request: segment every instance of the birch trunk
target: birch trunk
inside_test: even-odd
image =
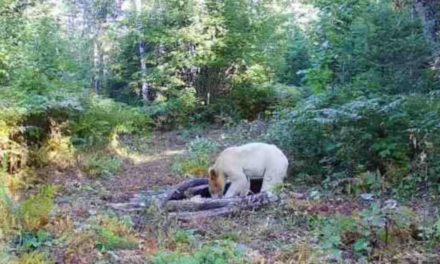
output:
[[[143,40],[139,39],[138,47],[139,51],[140,60],[141,76],[141,93],[143,100],[148,102],[149,100],[149,91],[150,87],[146,80],[147,78],[147,70],[145,58],[145,44]],[[142,22],[139,16],[142,10],[142,0],[133,0],[133,3],[136,14],[136,24],[139,35],[140,37],[142,34]]]
[[[94,37],[93,42],[93,70],[92,85],[95,92],[98,93],[100,89],[101,85],[101,81],[102,63],[101,45],[99,41],[100,29],[98,29],[97,32]]]

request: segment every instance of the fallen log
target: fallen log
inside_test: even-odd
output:
[[[208,210],[193,212],[172,212],[167,215],[171,218],[173,218],[178,219],[178,220],[187,222],[192,220],[209,218],[223,216],[228,216],[238,212],[240,208],[234,207],[222,207],[224,208],[219,208]]]
[[[199,179],[194,179],[186,181],[178,185],[175,189],[170,192],[169,193],[165,200],[165,202],[169,200],[178,200],[187,198],[185,195],[185,191],[186,191],[190,188],[196,187],[202,185],[208,186],[208,179],[203,179],[197,178]]]
[[[252,208],[256,208],[276,201],[278,197],[268,195],[268,193],[263,192],[258,194],[239,197],[226,198],[218,199],[206,198],[178,200],[172,200],[168,201],[165,205],[165,209],[170,212],[176,212],[195,211],[215,209],[223,207],[238,207],[243,209]]]
[[[182,183],[171,189],[167,192],[163,192],[159,195],[153,197],[143,194],[137,194],[132,197],[129,202],[109,204],[112,208],[126,212],[139,211],[151,205],[151,201],[157,201],[156,205],[162,210],[167,213],[169,217],[176,218],[183,221],[194,219],[204,218],[218,216],[225,216],[233,214],[241,210],[245,210],[258,209],[264,206],[278,201],[278,196],[264,192],[257,192],[256,194],[240,197],[224,198],[216,199],[210,198],[208,183],[207,179],[198,179],[189,180]],[[261,186],[261,180],[253,182],[251,179],[251,189],[255,190],[259,191],[258,186]],[[229,188],[229,183],[225,189]]]
[[[188,198],[199,195],[203,197],[208,197],[209,195],[209,189],[208,184],[204,184],[197,186],[188,188],[184,193],[184,195]]]
[[[143,210],[145,208],[145,204],[143,203],[139,203],[128,202],[124,203],[112,203],[108,204],[108,206],[114,209],[126,212],[135,212]]]

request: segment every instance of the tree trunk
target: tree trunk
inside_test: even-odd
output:
[[[132,2],[134,6],[136,19],[136,25],[139,36],[140,37],[138,45],[140,61],[141,75],[141,95],[144,101],[148,102],[149,100],[150,85],[147,82],[147,68],[145,58],[145,44],[143,40],[141,39],[142,33],[142,22],[139,16],[142,10],[142,0],[133,0]]]
[[[415,0],[415,10],[422,21],[424,33],[425,37],[429,43],[433,46],[435,53],[438,54],[440,46],[439,39],[440,41],[440,0]]]
[[[95,92],[98,93],[101,87],[102,79],[102,71],[103,73],[102,66],[103,68],[102,61],[103,56],[102,53],[101,44],[99,39],[100,33],[100,27],[99,25],[96,33],[93,39],[93,68],[92,85]]]
[[[145,45],[143,41],[140,41],[139,46],[139,51],[141,70],[141,84],[142,82],[141,92],[143,100],[148,102],[149,100],[149,88],[150,88],[146,80],[147,76],[147,69],[145,59]]]

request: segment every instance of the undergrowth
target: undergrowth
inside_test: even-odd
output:
[[[238,264],[243,263],[248,263],[246,259],[245,254],[235,243],[225,240],[220,240],[207,243],[203,245],[199,248],[190,252],[179,252],[181,251],[168,252],[166,251],[160,252],[152,258],[152,263],[157,264],[195,264],[210,263],[223,264],[234,263]]]
[[[439,144],[440,140],[438,122],[439,122],[440,100],[436,92],[429,95],[414,95],[384,96],[371,98],[363,97],[347,102],[340,96],[313,96],[294,109],[280,111],[274,118],[266,139],[280,146],[290,157],[292,171],[296,178],[311,183],[321,183],[325,186],[331,186],[336,182],[346,179],[360,179],[362,174],[369,173],[376,173],[381,188],[404,195],[412,195],[421,188],[429,188],[435,192],[439,187],[438,178],[440,168],[438,160],[440,153]],[[372,191],[367,187],[364,191]]]
[[[97,236],[97,248],[102,251],[108,250],[125,249],[137,249],[139,241],[135,235],[135,231],[131,229],[130,223],[124,222],[118,219],[108,217],[104,217],[99,219],[97,224],[95,228]]]
[[[86,173],[89,177],[93,178],[104,177],[110,177],[116,174],[121,169],[122,161],[116,156],[110,155],[106,153],[92,153],[90,154],[80,154],[78,158],[80,167],[82,171]]]
[[[350,216],[338,215],[322,218],[315,222],[314,227],[315,231],[318,235],[320,241],[320,245],[325,251],[336,259],[342,260],[346,254],[354,254],[355,258],[359,260],[370,261],[377,261],[381,259],[392,259],[398,257],[400,252],[410,247],[421,252],[428,252],[434,248],[433,246],[437,245],[438,229],[438,220],[431,223],[426,222],[411,209],[407,207],[401,206],[396,207],[388,205],[381,207],[374,202],[371,206]],[[427,244],[426,241],[432,241]]]
[[[212,160],[213,155],[217,152],[219,148],[219,144],[214,141],[208,139],[198,138],[193,140],[186,145],[186,152],[183,157],[177,158],[172,165],[172,169],[178,174],[183,175],[192,175],[201,176],[206,175],[207,170]]]

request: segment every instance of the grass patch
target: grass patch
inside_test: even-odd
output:
[[[246,260],[245,251],[239,248],[237,244],[227,240],[220,240],[207,243],[192,252],[184,252],[178,251],[172,252],[166,251],[162,251],[152,258],[151,260],[153,264],[201,264],[205,263],[226,264],[233,263],[237,264],[246,263],[250,263]]]
[[[115,218],[103,217],[96,226],[95,228],[97,235],[97,248],[102,251],[110,250],[125,249],[137,249],[139,241],[136,236],[129,223],[121,221]]]

